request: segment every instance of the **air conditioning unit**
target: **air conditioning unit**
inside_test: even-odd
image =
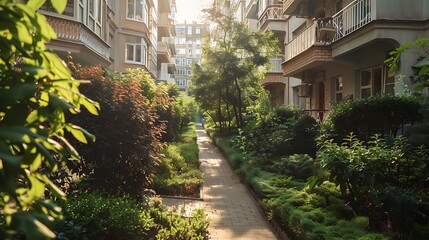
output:
[[[310,95],[310,86],[307,84],[303,84],[299,86],[298,87],[298,96],[301,97],[309,97]]]

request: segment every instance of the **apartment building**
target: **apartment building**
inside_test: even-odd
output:
[[[174,68],[171,64],[174,53],[174,45],[171,39],[174,34],[174,22],[173,17],[175,9],[175,0],[129,0],[125,1],[103,0],[68,0],[66,9],[63,14],[56,14],[48,2],[40,11],[47,17],[48,21],[57,33],[58,38],[52,41],[48,46],[64,59],[71,53],[75,61],[83,65],[99,65],[117,71],[124,72],[128,68],[142,68],[147,70],[156,81],[166,74],[162,70],[173,72]]]
[[[273,106],[290,105],[299,105],[304,106],[293,89],[301,84],[300,79],[283,75],[283,71],[281,65],[284,59],[284,42],[286,41],[287,33],[287,18],[283,13],[283,8],[282,1],[278,0],[245,0],[245,13],[246,19],[244,19],[250,28],[255,30],[259,30],[263,32],[272,31],[278,40],[279,56],[270,56],[270,67],[261,83],[265,89],[269,91]]]
[[[209,32],[209,26],[210,25],[196,22],[188,23],[186,21],[182,23],[176,23],[176,36],[175,40],[176,48],[176,54],[175,58],[176,70],[174,75],[175,81],[180,90],[184,92],[189,96],[189,80],[192,73],[192,66],[195,64],[200,64],[202,59],[202,46],[204,38]]]
[[[174,57],[176,52],[175,47],[175,43],[174,39],[176,34],[175,28],[176,0],[165,0],[158,2],[158,30],[157,34],[158,38],[157,47],[157,61],[158,80],[165,82],[170,82],[174,83],[174,73],[176,69]]]
[[[306,100],[305,109],[322,121],[329,112],[330,103],[342,101],[346,99],[358,99],[381,94],[401,94],[403,90],[402,80],[413,89],[413,85],[408,76],[413,75],[413,66],[418,61],[420,53],[411,51],[402,55],[398,71],[393,75],[389,74],[387,66],[384,62],[390,52],[402,44],[414,40],[419,37],[429,37],[429,1],[423,0],[404,1],[400,0],[325,0],[319,1],[297,0],[284,0],[283,5],[283,15],[288,16],[287,23],[283,68],[283,75],[287,77],[295,77],[302,80],[302,84],[295,89],[299,97]]]

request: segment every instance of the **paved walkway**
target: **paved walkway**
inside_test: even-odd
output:
[[[234,175],[230,166],[225,158],[217,149],[201,126],[197,126],[198,144],[200,151],[201,170],[204,172],[205,178],[202,189],[202,197],[205,201],[195,201],[177,200],[177,207],[193,208],[198,207],[204,207],[206,213],[211,218],[211,223],[209,227],[210,239],[217,240],[237,239],[256,240],[272,240],[277,239],[271,227],[261,212],[256,203],[247,190],[240,182],[238,177]],[[166,200],[170,202],[164,202],[171,206],[171,200]]]

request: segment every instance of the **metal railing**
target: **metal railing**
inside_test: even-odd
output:
[[[375,4],[374,0],[355,0],[337,13],[332,17],[316,20],[300,34],[289,42],[285,47],[285,60],[288,60],[303,52],[315,44],[319,43],[327,45],[340,39],[363,27],[374,19],[373,5]]]
[[[333,21],[337,29],[337,33],[334,39],[336,41],[363,27],[365,25],[372,21],[373,19],[372,13],[374,1],[372,0],[356,0],[351,3],[345,7],[333,16]]]

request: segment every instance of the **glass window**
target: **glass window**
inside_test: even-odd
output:
[[[192,59],[187,59],[187,65],[192,65]]]
[[[201,28],[200,27],[196,27],[195,30],[195,34],[201,34]]]
[[[337,103],[342,101],[343,97],[343,80],[341,76],[336,78],[335,79],[335,100]]]
[[[186,65],[186,59],[184,58],[177,58],[176,60],[176,64],[179,65],[183,66]]]
[[[144,39],[134,36],[126,36],[125,57],[125,62],[130,63],[142,64],[146,64],[147,62],[147,45]]]
[[[180,67],[176,69],[176,75],[186,75],[186,68],[182,67]]]
[[[184,37],[176,37],[175,39],[175,43],[178,44],[186,44],[186,38]]]
[[[179,54],[184,55],[186,52],[185,48],[176,48],[176,54]]]
[[[177,85],[180,86],[186,86],[187,85],[186,82],[187,84],[187,79],[183,78],[177,78],[179,79],[175,79]]]
[[[146,1],[138,0],[128,0],[127,17],[127,19],[129,19],[143,22],[148,23],[148,9]]]
[[[185,26],[176,26],[176,34],[179,35],[185,35]]]
[[[201,49],[196,49],[196,53],[195,51],[196,54],[201,54]]]
[[[188,26],[187,34],[190,35],[192,35],[192,26]]]

